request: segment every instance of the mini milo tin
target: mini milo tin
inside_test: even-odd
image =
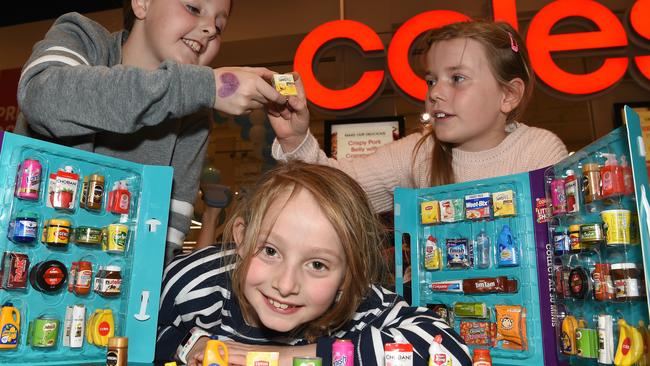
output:
[[[30,344],[34,347],[43,348],[48,348],[55,347],[57,342],[59,326],[59,320],[57,319],[43,316],[33,320],[29,323],[28,334],[28,344]]]

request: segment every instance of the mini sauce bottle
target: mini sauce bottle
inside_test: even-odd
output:
[[[566,205],[566,213],[578,213],[580,210],[580,198],[578,182],[574,171],[570,169],[566,171],[565,183]]]
[[[489,349],[478,349],[478,348],[474,350],[473,362],[473,366],[492,366],[492,360],[491,358]]]
[[[122,180],[115,183],[114,188],[109,194],[109,200],[108,211],[113,213],[120,214],[128,214],[130,207],[131,194],[128,189],[126,180]]]
[[[602,155],[607,159],[604,166],[602,166],[600,170],[602,189],[602,197],[605,198],[620,195],[624,193],[624,179],[622,171],[616,159],[616,155],[612,154],[604,153]]]

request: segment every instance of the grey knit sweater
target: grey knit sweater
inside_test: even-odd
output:
[[[170,166],[174,167],[172,198],[167,243],[168,260],[170,251],[180,247],[188,231],[210,128],[206,109],[213,106],[215,95],[215,85],[213,73],[210,67],[178,64],[166,61],[153,71],[121,65],[123,43],[129,34],[125,31],[110,34],[104,27],[78,13],[69,13],[58,18],[44,38],[35,45],[32,54],[23,68],[18,88],[18,101],[21,111],[16,128],[17,133],[89,151],[143,164]]]

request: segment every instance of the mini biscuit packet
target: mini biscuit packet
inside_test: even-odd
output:
[[[273,82],[274,86],[279,93],[285,96],[297,96],[298,94],[295,84],[295,81],[292,74],[273,74]]]

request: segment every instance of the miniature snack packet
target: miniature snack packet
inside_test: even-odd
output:
[[[494,216],[512,216],[516,214],[514,199],[514,194],[513,190],[507,190],[500,192],[496,192],[492,194],[492,198],[494,209]]]
[[[514,350],[527,350],[526,319],[526,310],[524,307],[516,305],[495,305],[497,333],[495,341],[497,342],[503,340],[502,348]]]
[[[247,352],[246,359],[246,366],[262,366],[260,365],[269,366],[279,366],[279,352]]]
[[[439,205],[438,201],[426,201],[421,203],[421,220],[422,224],[434,224],[440,222],[440,216]]]
[[[482,193],[478,194],[469,195],[465,196],[466,218],[469,219],[476,219],[487,218],[491,217],[491,207],[490,200],[491,196],[490,193]]]
[[[460,335],[467,345],[494,346],[495,342],[494,342],[496,334],[496,324],[492,322],[487,322],[483,321],[479,322],[461,321],[460,324]]]
[[[273,74],[273,82],[274,86],[278,92],[282,95],[287,96],[296,96],[298,95],[294,79],[292,74]]]

